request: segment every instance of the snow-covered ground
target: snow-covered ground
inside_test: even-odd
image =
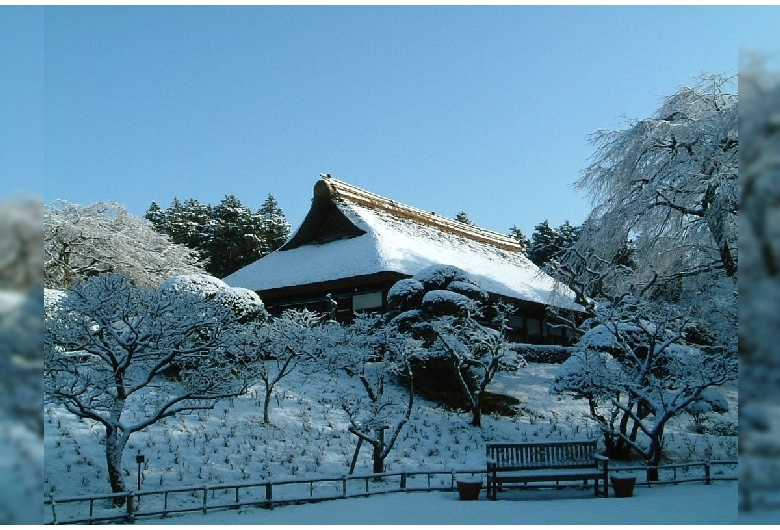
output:
[[[135,488],[137,478],[136,453],[145,455],[141,490],[311,477],[332,477],[347,474],[358,440],[347,432],[348,420],[338,404],[341,391],[356,383],[321,372],[306,376],[298,371],[280,383],[271,408],[272,426],[262,425],[262,411],[258,404],[259,390],[219,404],[212,410],[166,420],[132,436],[124,455],[125,478],[128,488]],[[671,522],[670,503],[680,503],[679,522],[696,522],[696,512],[708,522],[734,522],[737,504],[736,483],[718,483],[710,487],[701,484],[643,487],[633,499],[597,499],[589,492],[575,492],[580,498],[564,499],[569,492],[556,491],[521,518],[531,504],[510,502],[457,503],[457,492],[389,494],[363,499],[331,501],[310,505],[227,513],[214,520],[193,515],[169,518],[167,522],[202,523],[243,522],[250,523],[397,522],[386,514],[395,514],[405,522],[438,522],[432,514],[454,518],[452,522],[494,523],[567,522],[606,522],[588,518],[605,512],[606,507],[629,506],[634,522]],[[482,429],[469,426],[469,414],[449,411],[418,398],[415,411],[386,461],[387,472],[424,469],[466,470],[484,468],[484,440],[532,441],[537,440],[597,438],[597,428],[585,417],[586,403],[550,395],[548,389],[558,365],[532,363],[515,374],[501,374],[488,389],[520,399],[517,417],[484,416]],[[78,420],[56,406],[45,407],[45,494],[56,498],[109,492],[101,427],[85,420]],[[708,458],[736,459],[737,437],[695,434],[691,430],[692,418],[686,415],[671,423],[666,434],[667,461],[690,461]],[[736,425],[737,386],[726,389],[732,410],[718,420]],[[354,473],[371,473],[371,453],[364,443]],[[470,505],[478,506],[483,518],[472,521],[459,520],[456,515]],[[655,511],[662,520],[644,519],[644,514]],[[622,510],[616,511],[612,522],[621,522]],[[693,508],[691,500],[700,501],[703,508]],[[248,516],[245,522],[229,518]],[[57,507],[62,518],[66,506]],[[520,496],[532,492],[509,492]],[[622,463],[612,462],[611,469]]]
[[[582,492],[575,498],[565,492],[511,492],[501,496],[506,498],[494,502],[485,499],[484,490],[479,500],[467,502],[460,501],[457,492],[397,493],[295,506],[285,506],[269,510],[258,508],[245,509],[240,512],[214,512],[205,516],[199,513],[152,520],[139,518],[136,524],[169,524],[178,525],[211,524],[313,525],[334,524],[386,525],[390,524],[449,525],[528,525],[557,524],[561,525],[640,524],[733,524],[738,522],[736,502],[737,486],[735,481],[707,486],[700,484],[686,484],[674,486],[637,487],[632,498],[595,498],[591,491]]]

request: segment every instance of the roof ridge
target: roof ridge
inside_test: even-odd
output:
[[[452,219],[411,206],[399,202],[336,179],[329,175],[323,175],[320,180],[326,184],[330,197],[355,203],[369,208],[382,210],[393,215],[404,217],[425,224],[430,225],[447,232],[513,252],[521,252],[522,248],[517,240],[510,236]]]

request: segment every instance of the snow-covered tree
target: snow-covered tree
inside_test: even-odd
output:
[[[628,377],[648,377],[645,368],[656,361],[664,366],[648,380],[662,388],[677,388],[672,406],[656,398],[641,379],[629,392],[622,380],[606,377],[602,382],[605,391],[619,392],[620,398],[610,398],[616,418],[633,425],[651,439],[650,447],[631,446],[650,460],[660,458],[659,444],[666,420],[680,411],[679,403],[696,399],[703,388],[677,382],[681,376],[665,368],[671,353],[686,351],[691,363],[707,361],[735,363],[737,347],[737,178],[738,160],[737,95],[727,92],[732,80],[707,75],[696,87],[684,87],[666,99],[653,117],[632,123],[626,131],[599,131],[592,137],[599,149],[575,186],[588,191],[596,206],[580,229],[579,238],[552,265],[554,275],[573,290],[591,318],[614,331],[619,348],[629,351],[646,342],[653,356],[624,355],[635,362]],[[583,336],[571,363],[580,362],[582,371],[600,369],[602,356],[591,353],[589,342],[593,332],[570,321],[571,328]],[[737,373],[713,373],[704,365],[702,386],[713,386]],[[616,434],[616,444],[630,444],[630,432],[603,421]],[[581,392],[585,381],[574,380],[556,387]],[[624,324],[638,328],[633,334],[620,333]],[[660,332],[679,338],[671,341]]]
[[[739,90],[742,100],[739,123],[743,144],[740,154],[740,174],[739,179],[741,220],[740,224],[739,337],[740,370],[739,389],[739,486],[741,498],[747,498],[755,487],[778,486],[779,480],[774,466],[780,446],[780,435],[776,422],[772,421],[778,410],[778,390],[780,386],[780,357],[777,346],[780,342],[780,161],[778,154],[780,138],[780,71],[767,69],[764,59],[754,54],[740,57]],[[750,509],[749,504],[739,508]]]
[[[44,213],[44,259],[45,287],[55,289],[66,289],[78,281],[104,273],[124,273],[139,285],[155,287],[171,275],[201,272],[197,254],[185,246],[172,243],[169,237],[156,232],[149,221],[129,214],[123,206],[115,203],[101,202],[88,206],[82,206],[60,201],[46,206]]]
[[[388,292],[388,305],[398,313],[392,317],[390,324],[424,342],[426,349],[412,361],[421,365],[417,372],[425,372],[423,366],[442,363],[447,366],[471,412],[473,425],[480,426],[483,402],[486,388],[500,369],[516,369],[525,362],[515,353],[506,337],[508,315],[512,308],[499,304],[485,308],[489,296],[465,272],[455,267],[434,265],[421,271],[411,278],[398,281]]]
[[[29,196],[0,201],[0,404],[0,414],[24,425],[39,436],[43,437],[41,412],[42,397],[40,376],[43,356],[42,339],[43,314],[42,309],[43,257],[43,228],[41,221],[43,201]]]
[[[664,430],[669,420],[699,404],[700,411],[706,402],[711,409],[723,407],[716,387],[738,379],[737,358],[735,349],[699,344],[700,332],[688,316],[675,305],[652,303],[636,298],[625,297],[619,304],[602,304],[596,309],[595,317],[584,324],[588,329],[580,339],[571,357],[561,365],[550,392],[570,395],[588,401],[591,418],[598,422],[604,436],[607,452],[612,457],[624,458],[634,450],[655,467],[662,458]]]
[[[102,274],[77,284],[47,305],[44,332],[44,384],[46,400],[60,404],[74,416],[96,422],[103,427],[106,460],[110,485],[114,492],[125,491],[122,456],[129,437],[167,417],[213,407],[217,400],[240,394],[246,387],[243,372],[230,354],[239,323],[238,318],[231,309],[213,300],[216,282],[201,281],[192,276],[166,282],[158,289],[136,286],[126,275]]]
[[[201,203],[193,198],[182,201],[175,199],[165,211],[154,201],[147,211],[146,216],[158,232],[170,235],[173,241],[197,250],[206,262],[205,269],[216,277],[224,277],[280,247],[290,234],[290,226],[276,200],[270,194],[258,210],[254,212],[233,195],[227,195],[215,206]]]
[[[531,243],[530,239],[524,235],[521,229],[514,224],[509,231],[509,236],[517,240],[521,247],[521,251],[526,254]]]
[[[240,335],[236,349],[236,353],[245,367],[251,381],[259,380],[263,387],[261,405],[263,412],[263,423],[270,424],[270,404],[277,384],[304,363],[310,366],[317,365],[323,356],[324,342],[328,332],[321,327],[322,316],[316,312],[305,310],[287,310],[281,315],[268,320],[262,319],[254,319],[246,324]]]
[[[411,360],[421,353],[421,342],[397,330],[394,326],[385,324],[379,315],[359,313],[351,325],[342,329],[340,336],[335,342],[332,351],[332,366],[341,370],[358,381],[360,385],[341,396],[341,405],[350,420],[349,432],[366,442],[372,447],[373,473],[384,472],[384,462],[394,446],[400,433],[412,414],[415,394]],[[406,396],[398,383],[399,379],[405,380],[407,388]]]
[[[579,227],[574,226],[567,220],[557,229],[550,226],[548,221],[546,220],[536,226],[528,246],[527,253],[529,259],[539,267],[544,267],[556,260],[563,250],[569,247],[577,241],[579,234]]]
[[[626,130],[600,130],[591,137],[597,149],[575,187],[587,191],[595,206],[581,229],[576,245],[561,258],[556,274],[570,279],[573,287],[593,297],[610,298],[626,291],[669,299],[692,294],[700,303],[702,291],[718,291],[717,296],[734,290],[738,266],[737,241],[738,95],[729,91],[734,80],[713,75],[703,77],[697,86],[681,88],[666,99],[652,117],[631,122]],[[632,243],[635,266],[630,268],[618,266],[628,240]]]
[[[286,241],[290,235],[291,226],[284,215],[283,211],[274,197],[270,193],[257,212],[260,216],[262,220],[262,236],[265,242],[266,248],[266,253],[271,252],[281,247]]]
[[[27,198],[0,201],[0,290],[24,291],[33,288],[38,288],[42,285],[43,263],[43,228],[41,224],[41,218],[43,214],[43,202],[39,199]]]
[[[464,224],[469,225],[474,225],[474,224],[471,220],[468,215],[465,211],[461,211],[455,216],[455,220]]]

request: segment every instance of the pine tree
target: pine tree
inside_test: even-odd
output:
[[[517,240],[520,245],[522,252],[527,255],[528,250],[531,242],[523,233],[521,229],[514,224],[509,231],[509,236]]]
[[[531,243],[528,249],[528,257],[532,262],[541,267],[552,259],[558,250],[557,242],[558,236],[554,228],[550,226],[548,220],[546,220],[536,226],[534,232],[531,237]]]
[[[264,238],[268,253],[280,248],[290,235],[290,224],[286,219],[282,210],[273,196],[270,193],[267,198],[260,208],[257,213],[261,216],[263,225],[262,237]]]
[[[463,223],[467,225],[474,225],[474,224],[470,219],[465,211],[461,211],[455,216],[455,220],[459,222]]]
[[[563,250],[575,243],[579,237],[580,227],[573,226],[567,219],[560,227],[554,228],[550,226],[548,220],[545,221],[536,226],[531,241],[527,254],[529,258],[533,262],[538,266],[542,267],[548,264],[559,256]]]
[[[254,213],[233,195],[228,195],[216,206],[201,203],[193,198],[182,201],[175,197],[169,208],[163,210],[153,201],[145,216],[153,225],[156,231],[170,236],[173,241],[197,250],[206,262],[205,268],[212,275],[222,278],[279,248],[286,240],[290,232],[290,226],[276,200],[270,194],[261,207]]]

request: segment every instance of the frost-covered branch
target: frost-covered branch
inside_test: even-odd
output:
[[[227,289],[226,285],[212,278],[185,277],[168,280],[159,289],[139,288],[123,275],[99,275],[86,281],[59,295],[51,294],[47,303],[44,333],[44,386],[46,399],[61,403],[71,414],[101,423],[105,431],[106,457],[112,491],[124,491],[121,462],[124,448],[130,436],[170,416],[213,407],[215,401],[242,393],[247,384],[233,354],[235,338],[239,329],[239,315],[231,308],[215,300],[214,292],[199,291],[198,284]],[[131,408],[142,413],[128,415]]]

